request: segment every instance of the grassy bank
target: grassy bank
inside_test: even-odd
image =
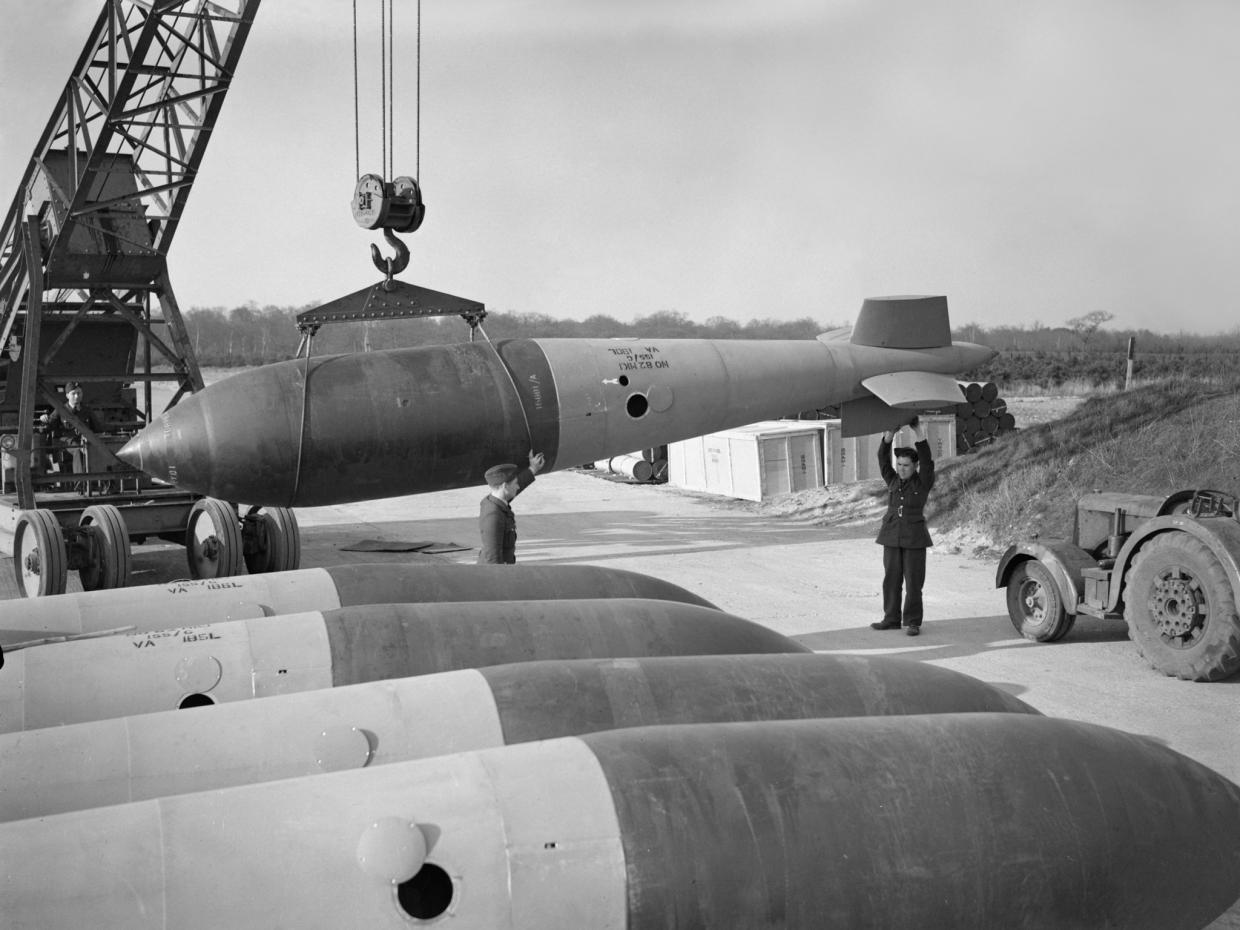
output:
[[[1226,385],[1181,380],[1147,385],[1128,391],[1091,395],[1063,419],[1020,430],[970,455],[944,462],[928,513],[935,528],[972,528],[1000,547],[1033,533],[1048,537],[1070,536],[1077,497],[1098,489],[1164,496],[1178,489],[1209,488],[1240,494],[1240,379]]]

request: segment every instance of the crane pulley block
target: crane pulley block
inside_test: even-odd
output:
[[[355,186],[352,208],[354,218],[358,225],[367,229],[382,229],[405,233],[417,231],[425,215],[425,206],[417,180],[408,176],[401,176],[388,183],[378,174],[368,173],[360,177]]]

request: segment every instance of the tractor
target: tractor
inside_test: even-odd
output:
[[[1023,637],[1038,642],[1055,642],[1067,636],[1078,615],[1125,620],[1130,637],[1143,657],[1166,675],[1194,681],[1218,681],[1240,672],[1240,619],[1236,608],[1240,585],[1240,522],[1236,495],[1211,490],[1183,490],[1164,497],[1114,493],[1092,493],[1079,499],[1071,540],[1030,538],[1010,546],[999,560],[995,587],[1005,587],[1010,620]]]

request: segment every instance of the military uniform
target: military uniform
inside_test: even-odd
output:
[[[46,453],[51,462],[55,463],[61,473],[80,473],[86,471],[86,453],[83,444],[83,436],[77,425],[72,422],[58,411],[53,411],[48,415],[45,433],[45,445]],[[91,407],[82,402],[77,408],[69,407],[73,414],[92,431],[99,431],[99,423]]]
[[[515,517],[509,503],[489,493],[481,500],[479,522],[481,546],[477,560],[478,564],[515,564],[515,550],[517,538]],[[523,468],[515,474],[520,493],[535,480],[535,474],[528,468]]]
[[[907,479],[900,480],[892,464],[892,442],[884,440],[880,443],[878,454],[880,471],[888,489],[888,507],[875,542],[884,546],[883,626],[920,627],[923,616],[922,591],[925,575],[926,549],[933,544],[925,523],[924,506],[935,479],[934,466],[928,442],[919,440],[915,445],[918,456],[917,470]],[[901,591],[902,587],[904,603],[901,610]]]

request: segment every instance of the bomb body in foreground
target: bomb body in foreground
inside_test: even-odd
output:
[[[173,629],[225,621],[374,604],[516,600],[632,598],[658,599],[712,607],[710,602],[674,584],[637,572],[586,565],[483,565],[360,563],[328,567],[59,595],[35,599],[0,601],[0,646],[55,637],[72,637],[120,630],[138,632]]]
[[[1150,740],[1087,724],[1016,714],[964,714],[690,725],[623,729],[352,771],[119,805],[0,825],[0,909],[9,928],[269,928],[274,926],[400,928],[446,916],[460,930],[576,930],[580,928],[763,927],[809,930],[867,927],[1123,927],[1129,930],[1200,929],[1240,896],[1240,789],[1216,773]]]
[[[499,462],[522,461],[530,448],[544,452],[549,471],[805,410],[844,403],[844,435],[878,431],[908,420],[919,409],[955,404],[962,399],[955,378],[997,354],[985,346],[952,342],[945,298],[882,298],[866,302],[850,337],[825,335],[816,340],[524,339],[421,347],[280,362],[232,376],[183,399],[131,440],[118,454],[125,462],[182,488],[221,498],[265,505],[313,506],[481,485],[485,469]]]
[[[219,703],[488,665],[534,660],[646,656],[809,652],[809,648],[761,625],[714,609],[672,601],[626,598],[577,599],[368,605],[151,632],[112,635],[25,648],[12,653],[0,677],[0,733]]]
[[[624,727],[688,723],[904,714],[983,712],[1037,713],[1017,698],[969,676],[930,665],[896,658],[802,654],[752,654],[524,662],[280,695],[263,700],[220,704],[205,712],[171,711],[0,735],[0,822],[170,795],[392,763],[457,752]]]

